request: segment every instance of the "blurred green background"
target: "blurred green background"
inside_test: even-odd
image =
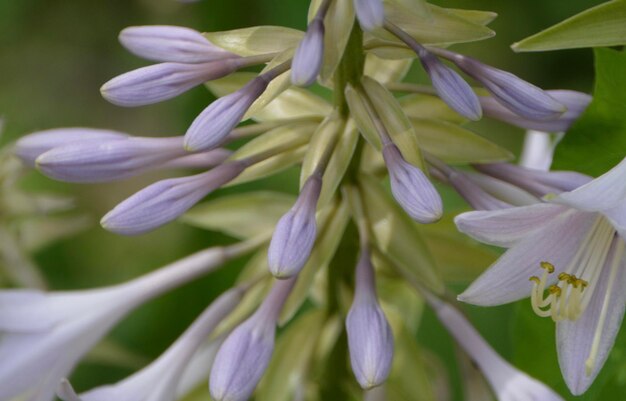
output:
[[[116,107],[102,100],[98,88],[109,78],[147,63],[124,51],[116,39],[118,32],[128,25],[160,24],[183,25],[203,31],[225,30],[254,25],[281,25],[304,29],[308,0],[208,0],[192,4],[185,4],[170,0],[111,0],[107,1],[27,0],[2,0],[0,4],[0,114],[6,119],[5,132],[0,140],[4,144],[32,131],[63,126],[85,126],[115,129],[137,135],[180,135],[212,98],[204,88],[197,88],[179,98],[156,105],[132,109]],[[23,180],[26,189],[53,191],[75,197],[78,210],[93,216],[93,228],[75,237],[55,244],[36,255],[36,259],[53,289],[75,289],[116,283],[136,276],[211,244],[227,242],[228,238],[175,223],[140,237],[126,238],[107,233],[97,225],[97,220],[118,202],[156,178],[153,174],[118,183],[101,185],[61,185],[32,172]],[[514,1],[490,0],[438,0],[433,3],[448,7],[483,9],[497,12],[500,16],[489,26],[498,33],[494,39],[454,48],[519,75],[545,88],[565,88],[590,92],[593,76],[591,50],[575,50],[546,53],[514,54],[509,48],[510,44],[600,2],[585,0],[536,0]],[[171,293],[139,309],[113,331],[111,338],[147,358],[157,356],[222,289],[228,286],[241,266],[241,260],[206,278]],[[551,322],[530,318],[528,304],[489,309],[468,308],[472,317],[491,344],[505,356],[563,391],[554,354],[554,342]],[[131,372],[130,368],[113,368],[97,362],[83,363],[73,379],[79,389],[119,379]],[[472,128],[514,149],[519,148],[522,132],[494,122],[481,122]],[[443,331],[431,315],[427,315],[420,341],[451,358],[450,338],[438,335]],[[297,175],[292,171],[252,186],[295,192]],[[600,377],[616,386],[626,379],[622,371],[622,376],[608,373]],[[600,395],[602,400],[623,400],[612,386]],[[616,356],[612,357],[619,369],[624,370]]]

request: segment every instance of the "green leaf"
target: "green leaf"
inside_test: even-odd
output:
[[[440,98],[436,96],[421,94],[411,94],[400,98],[399,101],[406,115],[410,118],[427,118],[441,120],[459,124],[467,121],[465,118],[453,110],[444,102]]]
[[[246,28],[226,31],[204,33],[205,37],[214,44],[236,54],[243,56],[248,56],[281,52],[288,48],[295,48],[304,35],[301,31],[289,28],[276,26],[260,26],[256,27]]]
[[[574,170],[595,176],[599,175],[607,171],[621,161],[626,154],[626,52],[600,48],[595,50],[595,56],[596,80],[593,101],[581,117],[566,134],[564,138],[557,147],[553,167],[557,169]]]
[[[364,75],[368,76],[381,83],[386,84],[400,81],[405,77],[414,61],[412,57],[411,58],[399,59],[395,60],[383,59],[372,53],[368,53],[366,56],[364,71]]]
[[[251,238],[265,233],[271,230],[282,215],[288,211],[295,201],[295,197],[284,193],[264,191],[235,194],[221,197],[197,205],[180,218],[182,222],[198,227],[215,231],[219,231],[231,236],[242,239]],[[264,213],[259,213],[260,209]]]
[[[373,234],[373,239],[378,248],[392,261],[415,279],[435,292],[440,292],[443,288],[443,284],[436,268],[434,260],[417,226],[383,189],[381,185],[371,177],[362,175],[359,183],[367,219]]]
[[[626,0],[613,0],[599,5],[586,10],[555,25],[512,45],[512,49],[517,52],[538,51],[577,48],[610,46],[614,46],[626,44]]]
[[[421,148],[447,162],[455,164],[496,162],[509,160],[513,158],[512,153],[490,141],[470,131],[455,124],[441,120],[429,119],[421,119],[413,118],[411,121],[414,127]]]

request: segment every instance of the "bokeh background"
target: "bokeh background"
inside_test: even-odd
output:
[[[189,4],[168,0],[111,0],[105,1],[69,0],[1,0],[0,5],[0,114],[5,118],[5,131],[0,141],[5,144],[32,131],[65,126],[83,126],[115,129],[137,135],[155,136],[182,134],[193,119],[213,98],[202,86],[168,102],[139,108],[125,109],[109,104],[100,97],[99,88],[109,78],[147,63],[127,53],[116,40],[119,31],[129,25],[160,24],[183,25],[202,31],[216,31],[256,25],[280,25],[304,29],[308,0],[253,0],[205,1]],[[118,183],[101,185],[68,185],[51,181],[33,172],[24,177],[22,185],[26,190],[55,192],[75,197],[78,211],[93,217],[93,226],[81,234],[54,244],[33,256],[53,289],[73,289],[119,283],[209,245],[228,242],[230,238],[175,223],[140,237],[124,238],[106,232],[97,225],[98,219],[118,202],[153,180],[156,175],[148,175]],[[483,9],[497,12],[499,16],[490,26],[498,33],[494,39],[454,48],[511,71],[545,88],[565,88],[591,92],[593,78],[593,63],[591,50],[572,50],[546,53],[514,54],[509,48],[510,44],[600,2],[587,0],[535,0],[513,1],[491,0],[438,0],[432,2],[447,7]],[[113,366],[100,356],[94,355],[79,367],[73,379],[79,390],[120,379],[164,350],[212,299],[231,283],[242,264],[241,260],[210,276],[160,298],[135,312],[111,333],[110,343],[133,350],[136,355],[121,366]],[[529,306],[525,303],[490,309],[468,308],[470,315],[490,343],[507,358],[565,393],[555,357],[552,322],[532,317]],[[618,345],[607,368],[586,399],[624,400],[626,377],[624,350]],[[450,339],[432,316],[427,314],[418,340],[451,361],[453,354]],[[480,122],[471,128],[513,149],[518,149],[523,136],[521,131],[494,122]],[[280,176],[227,191],[260,187],[295,193],[297,171],[288,171]],[[451,197],[448,201],[454,211],[465,206]],[[422,72],[417,68],[410,74],[416,79],[422,79]],[[452,391],[455,400],[462,400],[459,388]],[[451,365],[449,373],[453,380],[459,376]]]

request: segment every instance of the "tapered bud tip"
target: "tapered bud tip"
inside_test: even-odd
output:
[[[314,19],[309,26],[306,35],[300,43],[295,53],[291,68],[291,80],[294,85],[301,86],[308,86],[314,83],[322,67],[324,48],[324,22],[318,19]]]
[[[384,8],[382,0],[354,0],[354,6],[359,23],[364,31],[372,31],[382,27],[384,23]]]
[[[266,322],[260,321],[253,316],[236,328],[227,338],[219,349],[210,373],[209,386],[211,397],[217,401],[247,401],[263,375],[270,361],[274,346],[274,340],[275,322]]]
[[[283,279],[296,275],[305,265],[309,257],[315,242],[317,232],[315,215],[317,204],[320,194],[322,181],[318,176],[312,176],[305,184],[297,201],[291,210],[281,218],[276,226],[268,251],[268,263],[270,271],[275,277]]]
[[[396,200],[405,211],[415,220],[421,223],[431,223],[440,219],[443,214],[443,206],[441,198],[437,191],[430,181],[420,169],[405,161],[398,148],[394,145],[390,144],[383,149],[383,154],[389,173],[392,192]]]
[[[59,383],[56,393],[59,398],[64,401],[82,401],[80,397],[78,396],[70,382],[64,377]]]

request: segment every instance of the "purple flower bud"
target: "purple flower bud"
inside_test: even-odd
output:
[[[566,107],[555,99],[548,93],[510,73],[482,63],[475,59],[451,52],[445,51],[451,61],[455,63],[459,68],[482,84],[494,97],[499,102],[518,115],[535,120],[544,120],[557,118],[566,111]]]
[[[212,398],[216,401],[244,401],[248,400],[265,371],[273,353],[276,322],[284,303],[295,283],[295,278],[276,281],[271,291],[261,305],[254,314],[236,328],[225,340],[217,353],[210,375],[209,385]]]
[[[567,131],[586,109],[592,100],[591,96],[580,92],[565,90],[548,90],[547,93],[568,109],[556,119],[548,120],[541,120],[521,117],[508,109],[494,98],[488,97],[480,97],[480,102],[484,110],[485,115],[491,118],[497,119],[522,128],[547,132],[563,132]]]
[[[111,103],[126,107],[133,107],[156,103],[173,98],[204,82],[223,77],[237,70],[239,63],[237,59],[229,58],[221,60],[198,64],[166,63],[157,64],[137,69],[113,78],[101,87],[102,96]]]
[[[134,54],[149,60],[160,62],[195,63],[205,63],[231,57],[238,57],[238,56],[214,45],[199,32],[189,28],[174,26],[134,26],[123,29],[118,37],[124,47]]]
[[[232,151],[222,148],[217,148],[206,152],[190,154],[168,161],[161,166],[163,168],[208,168],[216,166],[224,162],[232,155]]]
[[[418,168],[405,161],[397,146],[390,143],[384,146],[383,151],[383,156],[389,172],[392,192],[396,200],[405,211],[415,220],[422,223],[431,223],[441,218],[443,211],[442,201],[438,193],[432,184],[423,172]]]
[[[424,68],[431,80],[433,86],[440,98],[449,106],[463,116],[471,120],[479,120],[482,116],[482,109],[478,98],[468,83],[456,72],[444,64],[433,54],[422,48],[417,53]]]
[[[496,210],[513,207],[514,206],[501,200],[493,196],[478,185],[468,176],[460,172],[454,171],[447,178],[458,194],[464,198],[470,206],[476,210]]]
[[[294,206],[277,223],[268,251],[268,262],[271,273],[278,278],[287,278],[298,274],[307,262],[316,239],[316,221],[315,217],[317,204],[320,194],[322,183],[321,177],[313,174],[306,182]]]
[[[35,160],[42,154],[54,148],[67,145],[81,143],[97,143],[101,141],[120,139],[128,137],[128,135],[120,132],[106,130],[87,128],[80,128],[63,128],[46,130],[33,133],[20,138],[15,145],[14,152],[25,163],[33,167],[35,166]]]
[[[392,331],[377,300],[373,267],[371,264],[369,252],[363,251],[356,269],[356,283],[354,300],[347,317],[346,324],[351,365],[356,378],[362,388],[367,389],[380,385],[387,379],[392,365],[394,344]]]
[[[205,173],[184,177],[168,179],[157,182],[141,190],[119,204],[102,218],[101,224],[106,230],[125,235],[135,235],[144,233],[175,219],[208,194],[238,176],[246,167],[245,163],[238,161],[223,164]]]
[[[239,90],[223,97],[215,101],[210,105],[195,119],[185,135],[185,148],[190,151],[207,150],[219,145],[230,132],[241,120],[248,109],[254,102],[265,90],[269,82],[262,74],[256,78],[252,80]]]
[[[384,9],[382,0],[354,0],[354,6],[358,20],[362,29],[366,31],[371,31],[383,26],[384,22]]]
[[[183,137],[160,138],[128,137],[127,138],[72,144],[55,148],[39,156],[36,161],[37,166],[45,175],[58,180],[72,182],[103,182],[127,178],[153,168],[158,167],[166,161],[183,156],[187,153],[183,148]]]
[[[303,86],[308,86],[314,83],[321,70],[324,50],[324,24],[322,19],[315,18],[309,26],[305,36],[299,44],[294,55],[291,70],[291,80],[294,85]]]
[[[569,192],[591,181],[592,177],[579,173],[571,171],[553,171],[549,172],[545,171],[526,168],[512,164],[506,163],[495,163],[493,164],[480,164],[473,166],[478,170],[488,175],[510,183],[522,188],[535,195],[541,197],[551,193]]]

